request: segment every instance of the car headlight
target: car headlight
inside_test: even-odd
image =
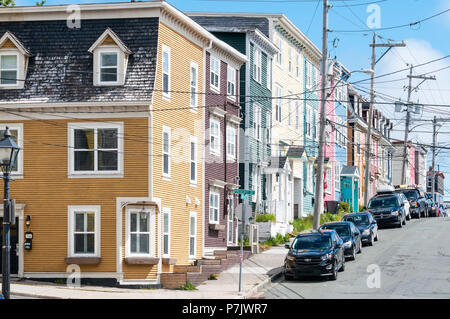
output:
[[[393,215],[397,216],[399,212],[397,211],[393,211],[392,210],[391,215]]]
[[[290,261],[294,261],[296,259],[294,258],[296,257],[292,256],[289,255],[285,258]]]
[[[332,258],[333,256],[333,254],[331,253],[324,255],[320,258],[323,260],[327,260]]]
[[[344,243],[343,246],[347,248],[350,247],[351,247],[352,243],[351,241],[348,241]]]
[[[369,235],[370,233],[370,229],[366,229],[363,231],[363,235]]]

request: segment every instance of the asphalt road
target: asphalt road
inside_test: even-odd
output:
[[[380,230],[380,240],[371,247],[364,246],[361,254],[357,255],[356,261],[347,261],[345,271],[339,272],[337,281],[331,281],[325,278],[307,278],[285,282],[283,276],[259,296],[263,298],[301,298],[395,298],[450,298],[450,218],[423,218],[410,220],[402,229],[390,228]]]

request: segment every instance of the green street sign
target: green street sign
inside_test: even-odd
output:
[[[234,193],[237,194],[251,195],[255,195],[255,191],[254,190],[238,189],[234,189]]]

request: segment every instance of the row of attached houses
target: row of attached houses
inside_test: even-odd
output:
[[[200,265],[218,266],[229,250],[237,249],[242,224],[238,218],[243,199],[235,194],[237,188],[256,191],[249,199],[252,214],[271,213],[277,218],[270,236],[292,231],[291,221],[313,213],[316,163],[318,153],[321,50],[283,14],[254,14],[181,12],[164,1],[79,5],[81,20],[74,19],[65,6],[0,8],[0,133],[8,127],[22,149],[12,175],[11,195],[17,202],[17,223],[12,232],[12,274],[27,278],[65,278],[75,264],[82,277],[125,285],[158,285],[177,287],[188,279],[188,274],[202,269]],[[324,200],[329,203],[346,201],[355,212],[362,203],[365,166],[368,102],[349,82],[350,72],[340,62],[332,60],[327,74],[330,89],[326,107]],[[379,186],[392,182],[394,147],[389,140],[393,123],[374,108],[369,192],[374,193]],[[25,234],[32,235],[32,244],[24,248]]]

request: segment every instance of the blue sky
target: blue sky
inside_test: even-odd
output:
[[[447,35],[450,31],[450,12],[422,23],[412,28],[408,27],[378,32],[384,39],[405,40],[408,47],[392,49],[377,65],[377,75],[405,68],[407,63],[418,64],[450,54],[450,42]],[[244,0],[213,1],[209,0],[171,0],[167,1],[182,11],[202,11],[283,13],[290,19],[321,49],[322,15],[322,2],[317,6],[317,0],[262,0],[258,1]],[[381,24],[382,28],[411,23],[450,8],[450,0],[382,0],[377,3],[380,9]],[[330,46],[335,38],[339,39],[337,47],[331,49],[331,57],[335,57],[350,70],[369,69],[371,49],[369,48],[372,38],[367,32],[349,33],[330,32],[329,36]],[[356,30],[367,29],[366,21],[369,16],[367,3],[377,0],[330,0],[334,7],[330,10],[329,21],[329,28],[333,30]],[[450,104],[450,68],[436,73],[437,81],[430,81],[422,85],[420,91],[413,93],[412,99],[421,103]],[[430,119],[434,115],[450,118],[450,108],[426,108],[422,115],[416,116],[412,126],[421,125],[411,135],[412,139],[429,145],[432,141],[431,134],[423,132],[431,130],[431,125],[424,125],[423,119]],[[406,93],[402,87],[408,83],[402,80],[388,83],[377,83],[376,89],[384,94],[406,100]],[[402,138],[402,134],[404,114],[394,113],[392,105],[381,105],[379,108],[396,123],[394,137]],[[450,200],[450,165],[444,160],[450,152],[442,149],[438,158],[441,170],[449,174],[446,183],[448,197]],[[440,69],[450,65],[450,58],[416,69],[416,74]],[[99,2],[124,2],[122,1],[112,1],[48,0],[46,5]],[[441,145],[449,145],[447,141],[450,136],[450,124],[446,124],[441,130],[438,141]],[[383,81],[395,79],[406,78],[406,72],[383,78]],[[34,5],[36,1],[26,0],[16,0],[17,6]],[[360,79],[365,76],[355,73],[353,80]],[[384,51],[380,47],[378,56]]]

